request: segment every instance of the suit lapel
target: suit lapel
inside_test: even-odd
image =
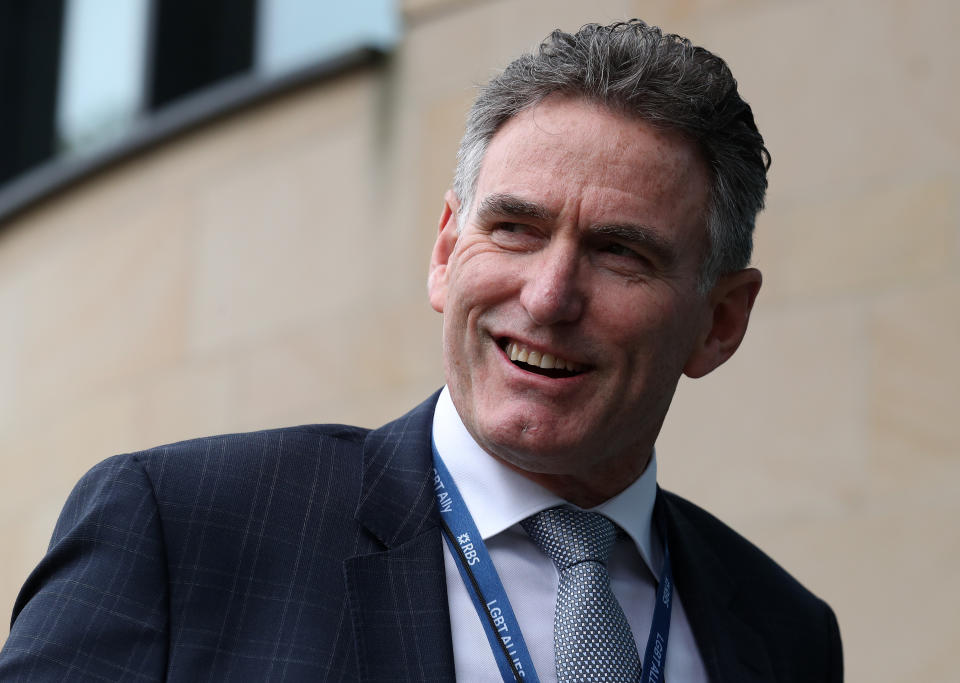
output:
[[[363,493],[356,514],[357,521],[384,546],[382,551],[350,558],[344,563],[360,671],[363,680],[453,680],[454,672],[442,546],[432,486],[432,420],[437,394],[403,417],[370,433],[364,443]]]
[[[764,641],[754,628],[740,619],[736,608],[737,598],[737,586],[723,562],[712,550],[708,539],[690,521],[667,494],[658,489],[656,514],[665,518],[676,585],[710,679],[711,683],[750,683],[774,680],[773,672]]]

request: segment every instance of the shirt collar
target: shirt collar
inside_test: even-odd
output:
[[[508,467],[482,449],[467,431],[451,399],[448,389],[444,387],[436,405],[432,430],[434,444],[455,483],[484,540],[491,538],[541,510],[569,503]],[[654,455],[640,477],[620,493],[591,510],[602,513],[623,529],[635,544],[642,558],[655,576],[659,576],[659,562],[654,562],[653,543],[651,527],[656,491],[656,459]]]

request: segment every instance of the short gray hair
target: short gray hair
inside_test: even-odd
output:
[[[712,176],[707,219],[708,249],[700,270],[700,291],[707,291],[720,276],[749,266],[756,214],[763,208],[770,157],[756,126],[750,106],[739,95],[736,82],[724,60],[703,48],[692,45],[690,41],[636,19],[607,26],[588,24],[572,35],[556,29],[534,53],[524,54],[482,88],[469,113],[466,129],[459,148],[453,188],[461,201],[461,214],[470,211],[482,162],[491,139],[507,120],[554,94],[572,95],[597,102],[615,111],[682,133],[698,145]]]

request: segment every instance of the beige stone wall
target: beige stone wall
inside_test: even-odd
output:
[[[767,276],[750,333],[739,355],[703,380],[683,382],[658,447],[663,484],[705,505],[763,547],[836,608],[845,642],[848,681],[955,681],[953,647],[960,639],[960,593],[953,584],[960,558],[960,421],[956,418],[960,377],[960,192],[957,75],[960,53],[951,29],[960,23],[960,6],[944,1],[851,0],[630,2],[410,0],[406,37],[391,65],[319,84],[189,134],[91,179],[0,227],[0,533],[6,548],[0,570],[0,611],[8,612],[18,587],[42,553],[63,499],[81,472],[107,455],[203,434],[318,421],[344,421],[374,426],[398,414],[440,384],[439,320],[425,302],[425,272],[436,219],[472,88],[519,51],[535,45],[550,28],[639,15],[710,47],[729,60],[774,155],[768,208],[759,221],[756,262]]]

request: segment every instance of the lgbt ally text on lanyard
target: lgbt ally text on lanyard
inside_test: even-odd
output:
[[[455,559],[462,579],[482,624],[502,678],[505,683],[520,681],[538,683],[538,678],[517,621],[498,575],[479,532],[455,484],[434,445],[434,488],[444,536],[451,553]],[[652,625],[643,660],[642,683],[662,683],[669,629],[673,588],[669,549],[667,543],[665,529],[660,529],[664,544],[664,562],[657,590]]]

